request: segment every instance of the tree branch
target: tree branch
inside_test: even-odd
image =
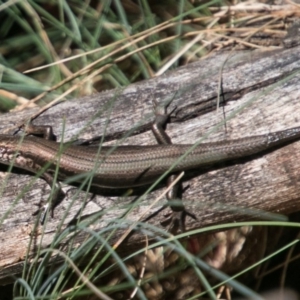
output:
[[[131,133],[122,143],[144,145],[156,142],[149,129],[153,119],[152,100],[163,101],[170,97],[174,98],[172,105],[177,106],[176,114],[167,130],[174,143],[193,143],[203,136],[206,142],[250,136],[300,126],[299,114],[300,110],[299,91],[300,47],[270,52],[250,52],[224,53],[178,69],[163,76],[126,87],[63,103],[52,108],[37,119],[34,124],[51,125],[60,140],[63,134],[65,142],[79,135],[80,140],[105,135],[105,140],[113,144],[115,139]],[[300,209],[300,142],[296,142],[261,156],[201,170],[190,175],[184,185],[189,186],[182,198],[187,209],[195,213],[198,221],[188,219],[186,224],[188,230],[213,224],[250,219],[263,219],[270,216],[263,215],[261,211],[286,214]],[[25,193],[18,196],[34,177],[16,170],[8,178],[6,173],[0,174],[3,179],[2,194],[0,201],[0,217],[2,221],[0,235],[0,280],[6,279],[21,272],[22,265],[37,217],[31,215],[38,209],[34,204],[47,199],[51,190],[42,179],[35,180]],[[133,197],[120,198],[97,195],[92,201],[88,201],[82,213],[83,219],[96,212],[108,210],[95,224],[94,230],[100,230],[126,210],[121,207],[132,202]],[[63,201],[55,211],[55,217],[49,220],[45,227],[39,227],[30,254],[34,253],[35,246],[41,244],[43,248],[50,244],[63,217],[71,202],[71,197]],[[3,115],[0,124],[0,131],[13,126],[37,111],[37,109]],[[164,189],[160,188],[149,194],[143,202],[139,204],[127,218],[132,221],[137,219]],[[82,206],[86,193],[82,191],[79,197],[72,205],[64,224],[63,229],[77,215]],[[144,234],[137,232],[124,242],[120,249],[130,249],[144,242]],[[160,222],[163,218],[162,212],[148,222],[160,227]],[[220,97],[220,109],[216,108],[221,73],[222,89]],[[111,243],[116,242],[124,231],[119,230],[111,239]],[[85,233],[77,236],[78,242],[85,238]],[[157,210],[159,206],[150,209],[149,214]],[[8,168],[1,167],[2,172]],[[44,235],[39,234],[45,229]]]

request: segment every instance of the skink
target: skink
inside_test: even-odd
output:
[[[189,150],[194,145],[176,145],[120,146],[115,149],[108,147],[101,147],[100,151],[95,147],[66,145],[59,155],[61,145],[53,141],[31,136],[24,137],[21,141],[18,136],[0,135],[0,163],[8,165],[12,164],[16,167],[37,173],[49,162],[49,168],[44,172],[53,174],[59,162],[58,179],[63,180],[71,176],[93,172],[92,184],[104,188],[125,188],[145,185],[152,182],[169,169],[171,165]],[[300,139],[300,127],[296,127],[287,130],[233,140],[207,143],[200,144],[177,164],[171,172],[175,172],[201,168],[202,166],[230,160],[248,156],[264,151],[276,146],[281,145]]]
[[[0,163],[14,166],[42,176],[51,186],[53,182],[53,176],[57,169],[58,180],[61,181],[74,176],[73,184],[83,182],[85,175],[90,177],[92,185],[102,188],[116,189],[121,188],[129,188],[146,185],[155,181],[158,177],[166,172],[170,172],[167,182],[169,183],[174,180],[174,176],[177,172],[198,169],[203,166],[257,154],[277,146],[283,145],[300,139],[300,127],[293,128],[268,134],[254,136],[233,140],[199,144],[195,147],[191,145],[174,145],[164,130],[169,116],[167,112],[168,104],[161,106],[154,102],[156,118],[151,128],[159,145],[144,146],[91,147],[57,143],[54,141],[33,136],[20,137],[7,135],[0,135]],[[186,211],[182,204],[176,205],[172,204],[173,214],[171,218],[176,227],[178,223],[184,231],[184,218],[186,214],[193,217],[193,214]],[[58,191],[51,204],[52,211],[65,195],[59,186]],[[178,184],[167,195],[168,200],[178,199]],[[31,125],[31,132],[36,133],[41,129]],[[47,134],[49,139],[52,129],[48,126]]]

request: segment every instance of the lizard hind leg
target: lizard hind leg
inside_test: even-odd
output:
[[[169,226],[168,231],[174,234],[180,229],[183,233],[185,230],[185,222],[186,216],[196,219],[195,215],[187,211],[184,206],[181,199],[182,191],[182,183],[178,181],[171,189],[167,194],[167,198],[169,205],[172,209],[172,213],[167,215],[164,221],[160,222],[164,226]],[[154,100],[153,103],[153,108],[155,115],[155,119],[152,125],[152,131],[158,143],[163,145],[172,144],[172,142],[165,130],[167,124],[170,116],[177,108],[176,106],[169,114],[167,111],[168,108],[173,99],[171,99],[164,103],[160,104]],[[167,180],[168,187],[173,182],[178,174],[170,174]]]

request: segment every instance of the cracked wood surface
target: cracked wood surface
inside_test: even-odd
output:
[[[64,127],[63,140],[67,141],[79,134],[79,139],[88,139],[105,134],[107,140],[114,144],[114,139],[122,137],[132,128],[131,137],[125,139],[124,144],[154,144],[155,140],[150,131],[150,124],[153,119],[152,100],[162,101],[170,97],[174,97],[172,105],[177,107],[176,115],[167,130],[174,143],[192,143],[205,136],[205,142],[249,136],[300,126],[299,114],[300,110],[299,91],[300,47],[271,51],[223,53],[175,70],[160,77],[145,81],[122,88],[63,103],[52,108],[37,119],[34,124],[51,125],[60,140]],[[261,210],[268,212],[286,214],[300,210],[300,142],[296,142],[261,156],[208,168],[189,174],[189,180],[183,183],[189,188],[184,192],[183,199],[186,208],[196,214],[197,220],[187,219],[187,230],[214,224],[252,219],[262,219]],[[37,217],[32,215],[37,209],[36,204],[48,197],[50,189],[44,181],[16,170],[8,176],[5,166],[1,166],[1,177],[0,220],[0,283],[21,272],[30,238],[34,235],[34,242],[30,250],[31,255],[37,245],[47,246],[51,243],[64,214],[68,211],[64,226],[68,224],[80,210],[86,194],[83,190],[68,210],[72,196],[67,198],[56,208],[54,217],[44,227],[40,226],[33,232]],[[87,217],[94,213],[108,209],[103,216],[94,223],[93,229],[97,231],[106,227],[110,221],[122,215],[124,203],[129,204],[133,198],[124,198],[102,195],[98,195],[87,203],[82,216]],[[0,132],[32,115],[38,109],[33,109],[4,115],[0,119]],[[144,201],[139,204],[127,218],[132,221],[138,218],[164,189],[160,187],[148,195]],[[144,234],[137,232],[124,242],[120,249],[131,249],[144,244],[145,239]],[[225,102],[216,110],[220,74],[222,74],[222,91]],[[163,212],[148,222],[159,227],[164,214]],[[111,239],[112,244],[118,240],[123,231],[117,231]],[[148,213],[156,211],[166,200],[162,200]],[[76,237],[79,244],[85,237],[84,232]],[[222,123],[226,117],[226,127]],[[22,192],[29,185],[26,191]]]

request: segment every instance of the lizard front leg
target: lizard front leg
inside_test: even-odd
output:
[[[51,210],[51,215],[53,218],[54,214],[54,210],[56,206],[60,204],[65,197],[65,192],[63,191],[61,186],[59,182],[54,182],[54,179],[52,175],[45,170],[41,175],[41,176],[47,183],[52,189],[53,185],[55,189],[53,194],[52,195],[52,199],[45,205],[42,213],[40,219],[41,224],[44,224],[46,216],[48,211]],[[45,138],[44,139],[56,141],[56,137],[53,132],[53,130],[51,126],[38,126],[32,124],[32,123],[28,123],[30,124],[24,125],[19,129],[23,129],[26,134],[29,135],[41,136],[41,138]]]

